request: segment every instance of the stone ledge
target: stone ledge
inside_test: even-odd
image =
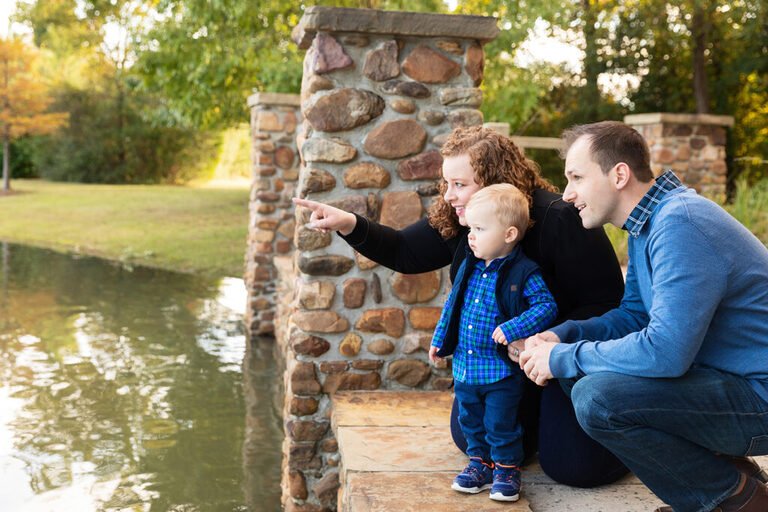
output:
[[[296,94],[279,93],[259,92],[248,97],[247,102],[247,106],[250,108],[260,105],[282,105],[300,107],[300,96]]]
[[[478,40],[482,43],[486,43],[496,38],[499,32],[496,19],[491,17],[463,15],[453,15],[394,11],[382,11],[371,9],[339,8],[318,6],[314,6],[306,9],[299,24],[292,30],[292,38],[301,49],[309,49],[316,32],[348,32],[372,34],[384,34],[394,36],[433,37],[445,37]]]
[[[628,115],[624,117],[624,123],[631,125],[638,125],[662,123],[679,124],[708,125],[714,125],[730,127],[734,126],[734,117],[722,115],[700,114],[655,113],[647,113],[645,114],[638,114]]]

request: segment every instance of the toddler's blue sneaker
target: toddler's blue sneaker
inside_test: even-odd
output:
[[[475,494],[485,490],[491,487],[493,482],[493,465],[486,463],[479,457],[470,457],[470,462],[459,475],[456,476],[453,482],[452,489],[461,492]]]
[[[518,501],[521,487],[521,474],[519,468],[513,465],[504,465],[495,463],[493,473],[493,482],[490,494],[490,498],[497,501]]]

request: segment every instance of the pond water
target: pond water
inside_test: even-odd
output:
[[[2,243],[0,247],[0,486],[0,510],[17,512],[60,511],[279,511],[281,422],[279,418],[282,400],[272,340],[259,338],[247,344],[242,321],[246,294],[241,279],[216,280],[145,268],[132,269],[91,257],[74,257],[39,249]]]

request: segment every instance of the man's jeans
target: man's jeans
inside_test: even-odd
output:
[[[673,507],[676,512],[709,511],[735,491],[739,481],[739,474],[729,462],[716,456],[716,453],[738,456],[768,454],[768,403],[756,394],[744,378],[712,369],[694,368],[680,378],[645,378],[605,372],[586,376],[572,384],[571,396],[578,420],[587,433],[614,453],[661,499]]]
[[[482,385],[469,385],[456,381],[454,385],[455,396],[459,406],[459,422],[468,444],[466,452],[469,456],[479,456],[484,460],[504,464],[521,465],[523,459],[522,428],[517,419],[517,412],[523,388],[522,372],[516,371],[513,375],[494,383]]]

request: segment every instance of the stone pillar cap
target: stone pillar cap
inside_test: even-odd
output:
[[[624,117],[624,123],[632,125],[638,125],[664,123],[702,125],[716,125],[730,127],[734,126],[734,117],[732,116],[705,114],[691,114],[665,113],[649,113],[628,115]]]
[[[496,38],[499,32],[496,19],[492,17],[464,15],[453,15],[396,11],[384,11],[372,9],[340,8],[319,6],[314,6],[306,9],[299,23],[292,31],[292,38],[301,49],[308,49],[317,32],[347,32],[401,36],[434,37],[446,37],[477,40],[484,44]]]
[[[300,96],[296,94],[262,92],[258,92],[248,97],[247,102],[248,107],[252,108],[258,105],[275,105],[300,106]]]

